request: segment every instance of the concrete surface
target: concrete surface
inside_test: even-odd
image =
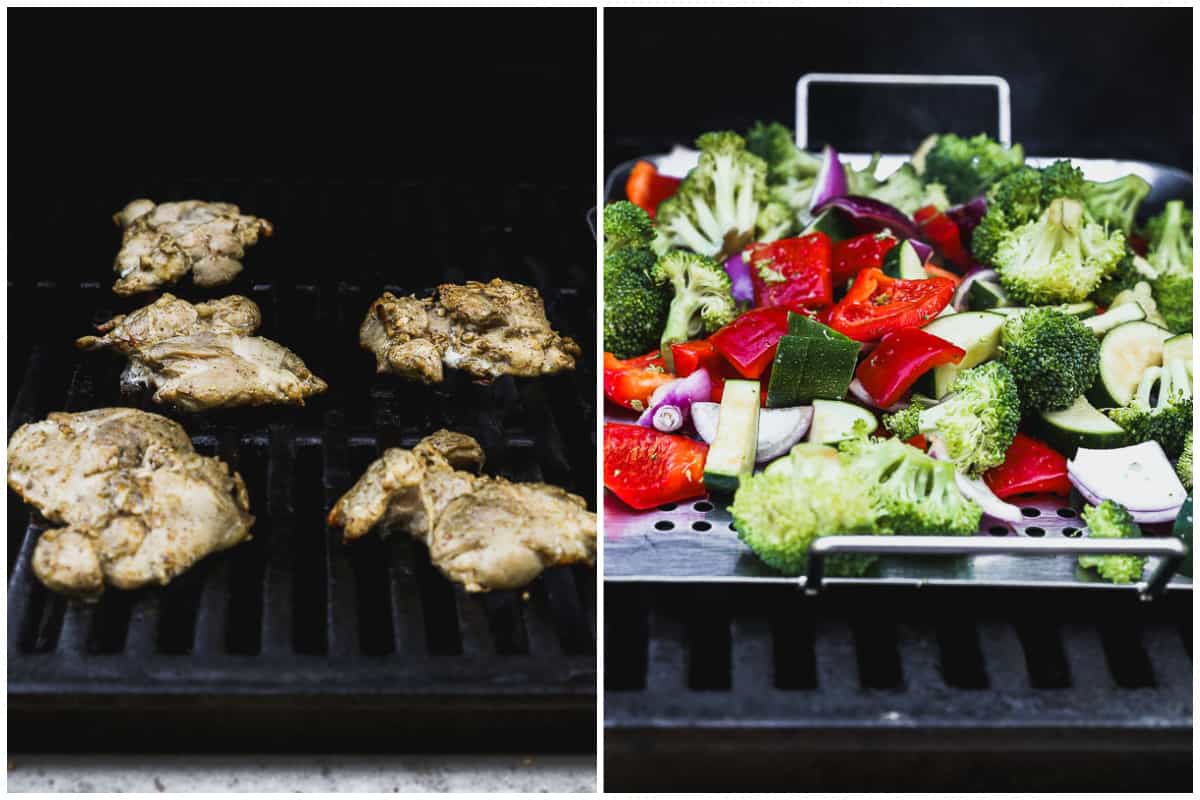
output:
[[[339,792],[595,792],[595,756],[441,756],[437,755],[357,756],[255,756],[251,755],[143,756],[117,755],[8,755],[7,788],[9,792],[281,792],[304,791]]]

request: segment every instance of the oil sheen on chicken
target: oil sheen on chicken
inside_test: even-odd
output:
[[[23,425],[10,437],[8,448],[8,486],[55,526],[41,534],[32,558],[34,573],[51,590],[89,601],[99,598],[106,584],[128,590],[151,584],[164,585],[205,556],[247,540],[253,520],[243,479],[219,459],[196,454],[183,427],[159,415],[128,408],[106,408],[76,413],[51,413],[46,420]]]
[[[470,282],[464,285],[444,284],[438,287],[436,298],[399,297],[387,291],[373,303],[360,329],[360,344],[375,354],[378,372],[396,374],[426,383],[441,383],[445,367],[461,369],[479,381],[488,382],[501,375],[532,377],[573,369],[581,351],[577,343],[553,330],[546,316],[543,300],[535,288],[498,279],[486,283]]]
[[[268,220],[241,213],[236,205],[218,202],[188,201],[157,204],[147,199],[138,199],[131,202],[112,219],[123,228],[122,245],[113,264],[118,278],[112,289],[119,295],[129,295],[149,291],[174,283],[191,271],[195,285],[207,287],[227,284],[241,272],[245,248],[256,243],[260,235],[270,236],[274,230]]]
[[[100,336],[84,336],[75,343],[82,349],[114,349],[130,360],[122,376],[122,384],[130,390],[145,385],[154,390],[153,400],[193,412],[215,408],[277,404],[303,405],[305,398],[325,391],[328,384],[310,372],[302,360],[288,349],[271,340],[251,335],[262,321],[259,307],[247,297],[235,295],[195,305],[166,293],[154,303],[99,325]]]
[[[411,450],[396,448],[386,450],[330,511],[329,525],[343,528],[344,540],[360,538],[377,525],[402,527],[429,547],[431,561],[449,578],[474,592],[524,587],[550,566],[578,563],[594,563],[597,527],[595,514],[586,510],[585,499],[545,483],[515,483],[504,479],[476,474],[483,464],[483,451],[470,436],[443,430],[424,439]]]

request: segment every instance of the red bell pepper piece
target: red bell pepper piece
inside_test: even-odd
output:
[[[604,353],[604,394],[613,402],[636,411],[642,411],[647,407],[650,397],[658,387],[673,380],[675,376],[667,371],[659,352],[656,351],[633,359],[621,360],[609,353]]]
[[[825,324],[858,341],[873,341],[892,331],[921,326],[933,318],[951,301],[956,285],[952,280],[939,277],[916,280],[892,279],[879,269],[869,268],[859,273],[849,291],[836,305],[824,308],[816,318]]]
[[[721,355],[708,340],[697,340],[692,342],[676,343],[670,345],[675,369],[675,374],[679,377],[686,377],[701,368],[707,369],[711,375],[723,374],[728,371],[728,366]]]
[[[778,341],[787,331],[788,325],[787,321],[788,309],[784,307],[752,309],[720,329],[709,338],[714,347],[737,371],[742,377],[755,380],[760,378],[773,361]]]
[[[900,400],[922,374],[937,366],[961,361],[965,354],[964,350],[945,340],[917,328],[906,328],[885,334],[874,349],[857,367],[856,376],[872,399],[881,407],[888,407]]]
[[[889,250],[896,246],[898,240],[886,231],[870,233],[833,243],[831,269],[832,281],[835,286],[842,286],[862,270],[868,268],[881,268],[884,257]]]
[[[655,215],[658,205],[676,192],[682,181],[682,179],[661,175],[653,163],[646,161],[638,161],[632,170],[626,183],[626,194],[629,200],[643,209],[652,219]]]
[[[832,242],[824,232],[815,232],[804,236],[752,245],[744,251],[743,258],[750,269],[756,304],[760,307],[783,307],[798,311],[809,306],[822,306],[832,302],[833,286],[831,275]]]
[[[606,423],[604,427],[604,486],[634,509],[643,510],[704,495],[703,473],[708,447],[703,443],[684,436],[668,434],[638,425]]]
[[[986,471],[983,476],[985,483],[1001,499],[1015,495],[1034,493],[1049,493],[1061,496],[1069,496],[1071,488],[1065,457],[1042,442],[1022,433],[1017,433],[1006,454],[1005,461],[1000,465]]]
[[[938,251],[946,261],[957,267],[965,269],[971,265],[971,257],[962,243],[960,231],[957,224],[946,214],[939,211],[935,206],[929,205],[920,209],[913,215],[924,236]]]
[[[925,273],[932,277],[938,277],[948,279],[953,281],[956,287],[962,281],[962,277],[955,273],[945,269],[930,261],[923,265]]]

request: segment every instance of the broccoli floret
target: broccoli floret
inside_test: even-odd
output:
[[[1000,351],[1002,362],[1011,372],[1016,382],[1022,409],[1026,411],[1056,410],[1066,408],[1091,387],[1098,373],[1100,347],[1095,335],[1075,317],[1053,308],[1035,308],[1009,317],[1001,327]]]
[[[787,205],[776,202],[769,202],[762,207],[757,219],[757,226],[759,233],[757,238],[759,242],[772,242],[786,237],[792,233],[796,225],[797,217]]]
[[[944,185],[950,200],[956,203],[965,202],[983,193],[989,186],[1024,164],[1023,148],[1018,144],[1007,149],[982,133],[968,139],[954,134],[942,134],[924,156],[924,174],[927,180]]]
[[[1163,211],[1147,223],[1146,230],[1150,245],[1147,259],[1158,274],[1152,283],[1160,310],[1173,332],[1180,333],[1191,330],[1193,317],[1192,232],[1192,214],[1181,200],[1167,202]]]
[[[847,164],[842,165],[847,182],[848,194],[852,195],[863,196],[869,195],[882,185],[875,175],[881,156],[877,151],[866,166],[860,170],[856,170]]]
[[[1193,431],[1189,430],[1186,436],[1183,448],[1176,462],[1175,468],[1178,475],[1184,486],[1190,491],[1193,487]]]
[[[884,425],[900,439],[910,438],[918,433],[935,434],[943,443],[956,468],[974,478],[986,470],[1002,463],[1016,433],[1020,415],[1017,385],[1012,374],[1002,363],[992,361],[960,372],[952,386],[949,394],[933,407],[921,408],[914,404],[899,412],[884,417]]]
[[[767,202],[766,162],[745,149],[745,141],[734,132],[703,133],[695,142],[700,151],[699,164],[690,171],[675,194],[660,204],[656,212],[657,235],[654,247],[661,254],[676,248],[686,249],[702,255],[721,259],[741,249],[756,238],[756,223],[763,204]]]
[[[764,160],[768,167],[767,180],[769,184],[779,184],[787,181],[814,177],[818,173],[821,162],[820,158],[797,148],[791,130],[778,122],[766,123],[757,120],[746,135],[746,150]]]
[[[972,234],[971,250],[977,261],[993,265],[1000,245],[1012,230],[1036,220],[1053,200],[1059,197],[1082,198],[1084,181],[1081,172],[1072,166],[1069,161],[1060,160],[1041,170],[1024,166],[1007,175],[988,189],[987,196],[987,212]]]
[[[1090,213],[1098,220],[1110,226],[1118,228],[1127,234],[1132,230],[1138,208],[1150,191],[1151,187],[1145,180],[1132,174],[1107,182],[1085,182],[1083,198]]]
[[[666,320],[671,298],[669,290],[656,284],[652,274],[656,259],[654,253],[644,247],[619,251],[604,258],[604,349],[620,358],[631,358],[656,349]]]
[[[1141,538],[1141,530],[1127,510],[1122,506],[1110,500],[1106,500],[1099,505],[1086,507],[1082,513],[1082,518],[1089,528],[1089,538]],[[1144,570],[1146,561],[1145,557],[1130,555],[1082,555],[1077,559],[1081,568],[1095,568],[1102,577],[1114,583],[1128,583],[1140,580]]]
[[[1153,440],[1158,442],[1170,458],[1180,455],[1193,426],[1192,359],[1174,358],[1159,366],[1150,367],[1144,372],[1131,404],[1123,408],[1110,409],[1106,413],[1128,433],[1130,444]]]
[[[889,204],[910,216],[922,207],[932,205],[943,211],[950,206],[943,185],[935,183],[925,184],[918,175],[911,164],[904,164],[882,183],[868,193],[868,196]]]
[[[1050,165],[1039,170],[1039,176],[1041,187],[1041,202],[1042,208],[1050,204],[1053,200],[1061,197],[1084,201],[1087,183],[1081,170],[1073,165],[1069,160],[1062,159],[1054,162]]]
[[[794,575],[802,573],[806,567],[809,547],[818,536],[832,534],[870,534],[887,532],[879,528],[874,500],[867,486],[858,481],[848,480],[848,472],[837,452],[831,448],[799,444],[790,455],[773,463],[763,472],[742,479],[730,509],[739,538],[764,562],[785,574]],[[829,560],[830,571],[845,574],[862,574],[875,559],[862,556],[843,556]]]
[[[1117,296],[1135,287],[1140,283],[1146,283],[1147,291],[1151,291],[1149,282],[1158,277],[1158,273],[1146,259],[1127,248],[1125,253],[1112,273],[1105,277],[1092,295],[1092,299],[1101,306],[1112,307]]]
[[[880,526],[898,534],[969,534],[977,531],[982,512],[979,506],[963,497],[956,484],[954,464],[938,461],[897,439],[856,438],[842,442],[839,448],[848,462],[848,468],[855,481],[860,481],[869,487],[875,499]]]
[[[655,265],[653,276],[656,283],[670,286],[674,292],[665,324],[661,332],[660,347],[669,371],[674,371],[670,356],[670,344],[689,341],[705,333],[711,333],[734,319],[737,313],[737,306],[731,295],[731,281],[723,266],[710,258],[682,251],[673,251],[659,258]]]
[[[604,206],[603,218],[604,252],[606,256],[617,251],[630,248],[648,249],[653,239],[654,233],[653,225],[649,216],[643,209],[629,201],[619,201]]]
[[[1019,302],[1029,305],[1043,305],[1080,302],[1094,291],[1105,277],[1114,271],[1125,252],[1125,239],[1120,231],[1106,232],[1103,226],[1087,220],[1082,204],[1074,199],[1059,198],[1054,200],[1037,220],[1017,227],[1000,241],[994,259],[1003,287]]]

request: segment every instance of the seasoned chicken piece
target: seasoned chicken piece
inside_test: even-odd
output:
[[[195,305],[166,293],[154,303],[98,326],[104,336],[83,336],[75,343],[82,349],[112,348],[130,358],[130,364],[122,374],[122,384],[128,387],[147,386],[155,390],[154,400],[190,411],[249,405],[284,404],[303,405],[305,398],[325,391],[328,385],[310,372],[298,356],[272,340],[251,335],[262,321],[258,306],[247,297],[233,296]]]
[[[455,467],[465,466],[477,471],[483,464],[483,452],[473,438],[443,430],[423,439],[412,451],[394,447],[385,451],[329,512],[329,525],[343,528],[346,541],[359,538],[377,525],[403,527],[429,547],[431,560],[448,578],[464,585],[469,592],[518,588],[528,584],[549,566],[595,561],[596,515],[587,511],[583,498],[544,483],[513,483],[501,478],[477,475]]]
[[[270,236],[274,230],[267,220],[241,213],[236,204],[196,201],[172,202],[158,205],[147,199],[139,199],[130,203],[112,219],[124,229],[121,248],[113,265],[118,277],[113,289],[117,294],[129,295],[152,290],[177,281],[190,271],[197,286],[214,286],[230,283],[241,270],[245,247],[256,243],[260,234]]]
[[[436,298],[398,297],[387,291],[373,303],[360,329],[360,344],[375,354],[379,373],[393,373],[429,384],[443,381],[443,365],[463,370],[485,384],[502,374],[531,377],[573,369],[581,351],[577,343],[551,329],[540,294],[534,288],[496,278],[488,283],[469,282],[465,285],[444,284],[438,287]]]
[[[164,585],[205,556],[247,540],[253,520],[243,479],[218,459],[196,454],[183,427],[159,415],[128,408],[106,408],[77,413],[51,413],[46,420],[21,426],[8,441],[8,486],[58,527],[44,532],[34,550],[33,572],[51,590],[90,601],[98,599],[106,583],[127,590],[153,583]]]

